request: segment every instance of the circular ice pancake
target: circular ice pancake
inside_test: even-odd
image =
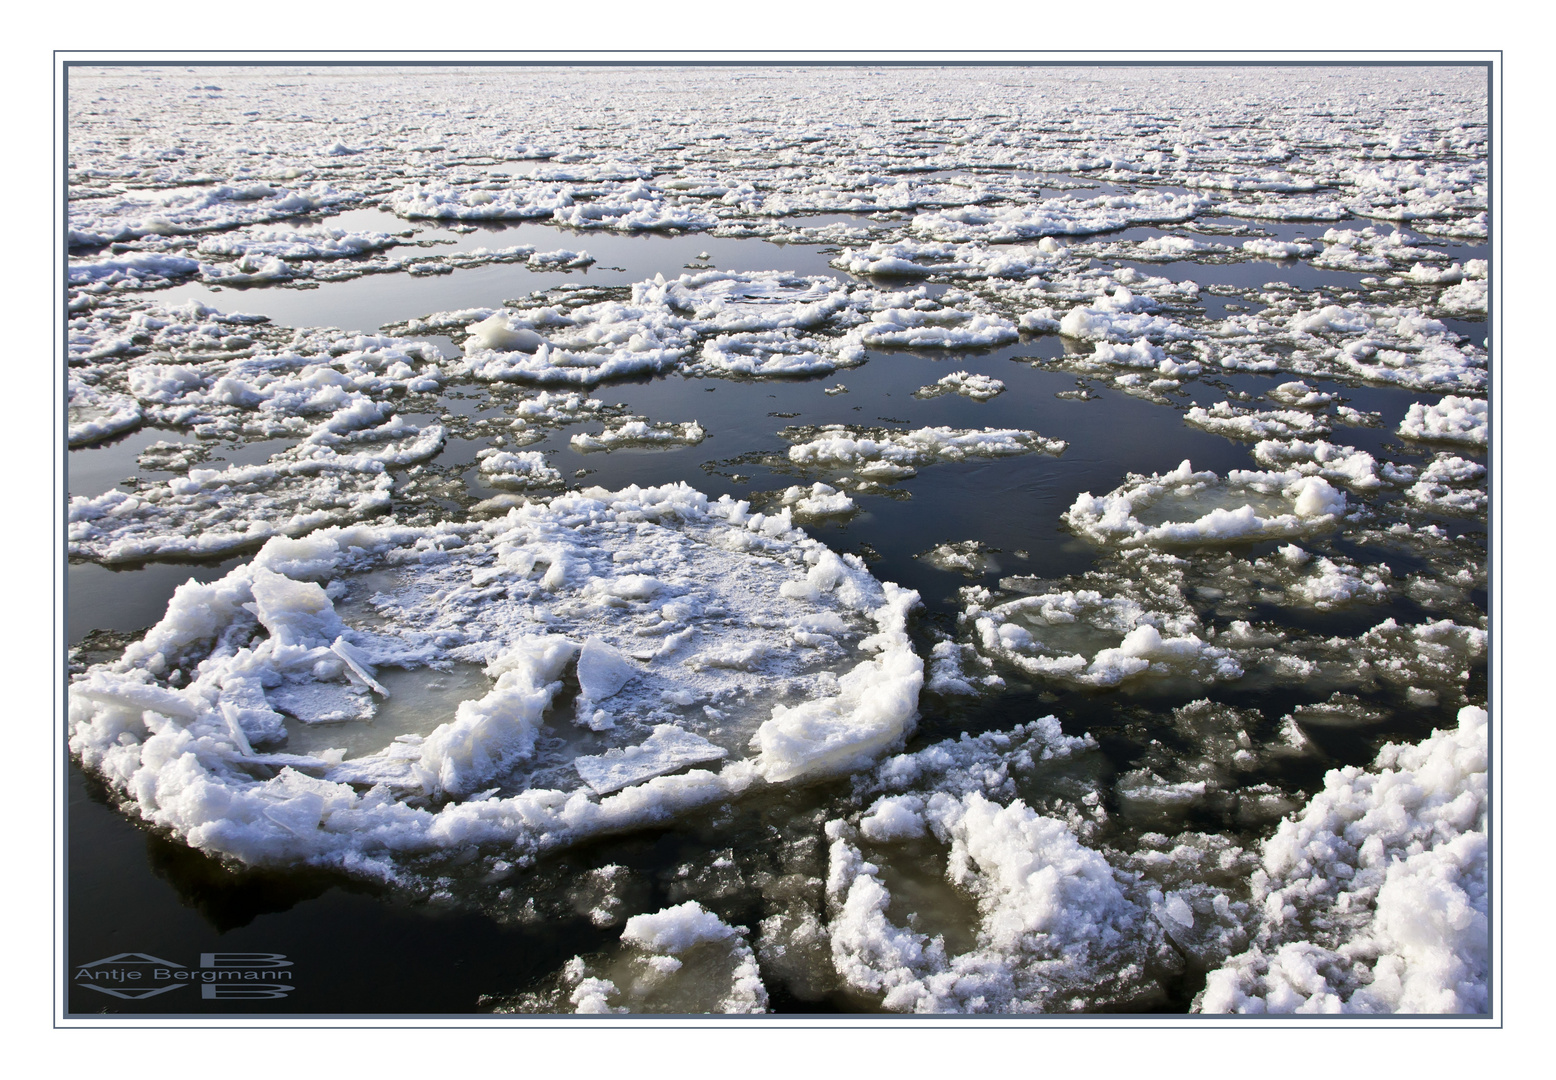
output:
[[[426,527],[354,526],[270,541],[251,562],[210,584],[188,583],[174,595],[165,618],[116,662],[88,669],[71,687],[71,750],[118,789],[146,821],[169,829],[197,848],[255,863],[314,863],[393,877],[397,858],[480,842],[531,854],[595,834],[668,819],[684,809],[734,797],[750,786],[832,775],[867,765],[912,729],[923,671],[904,630],[917,594],[875,581],[855,556],[839,556],[793,527],[787,510],[772,516],[677,485],[615,492],[593,489],[515,508],[500,520]],[[408,683],[418,695],[415,708],[395,707]]]

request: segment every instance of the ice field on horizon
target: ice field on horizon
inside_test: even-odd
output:
[[[1488,712],[1489,260],[1486,72],[1468,67],[324,68],[72,66],[68,78],[69,754],[102,805],[187,849],[224,881],[316,873],[434,916],[451,910],[577,948],[551,971],[469,986],[466,1010],[506,1013],[1484,1013],[1490,1010]]]

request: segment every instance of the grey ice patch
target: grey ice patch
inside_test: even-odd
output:
[[[266,695],[271,705],[307,724],[327,724],[371,719],[376,709],[375,703],[366,693],[345,683],[329,682],[308,682],[304,683],[287,683],[268,691]]]

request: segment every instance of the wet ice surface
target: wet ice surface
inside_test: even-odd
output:
[[[425,913],[415,932],[456,944],[496,931],[515,953],[510,972],[474,971],[442,1008],[458,1011],[1477,1011],[1485,1008],[1486,297],[1484,97],[1476,73],[1437,68],[1250,73],[1026,70],[890,72],[897,92],[875,99],[833,70],[807,71],[804,108],[775,105],[756,71],[340,72],[291,86],[260,70],[72,72],[69,584],[73,754],[99,795],[181,853],[168,879],[186,894],[222,881],[212,919],[279,888],[288,927],[327,940],[335,884]],[[430,114],[415,141],[367,103],[320,129],[318,89],[381,102],[386,79]],[[447,101],[517,101],[560,78],[579,90],[567,113],[446,110]],[[1121,110],[1099,114],[1085,96],[1105,88]],[[159,920],[149,897],[121,919]],[[73,803],[73,830],[100,810]]]

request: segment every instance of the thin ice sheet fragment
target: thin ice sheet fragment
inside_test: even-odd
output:
[[[649,779],[676,771],[686,766],[721,759],[727,755],[727,751],[700,737],[675,726],[658,725],[651,736],[636,746],[614,749],[600,755],[581,757],[574,761],[578,773],[597,794],[606,795]]]

